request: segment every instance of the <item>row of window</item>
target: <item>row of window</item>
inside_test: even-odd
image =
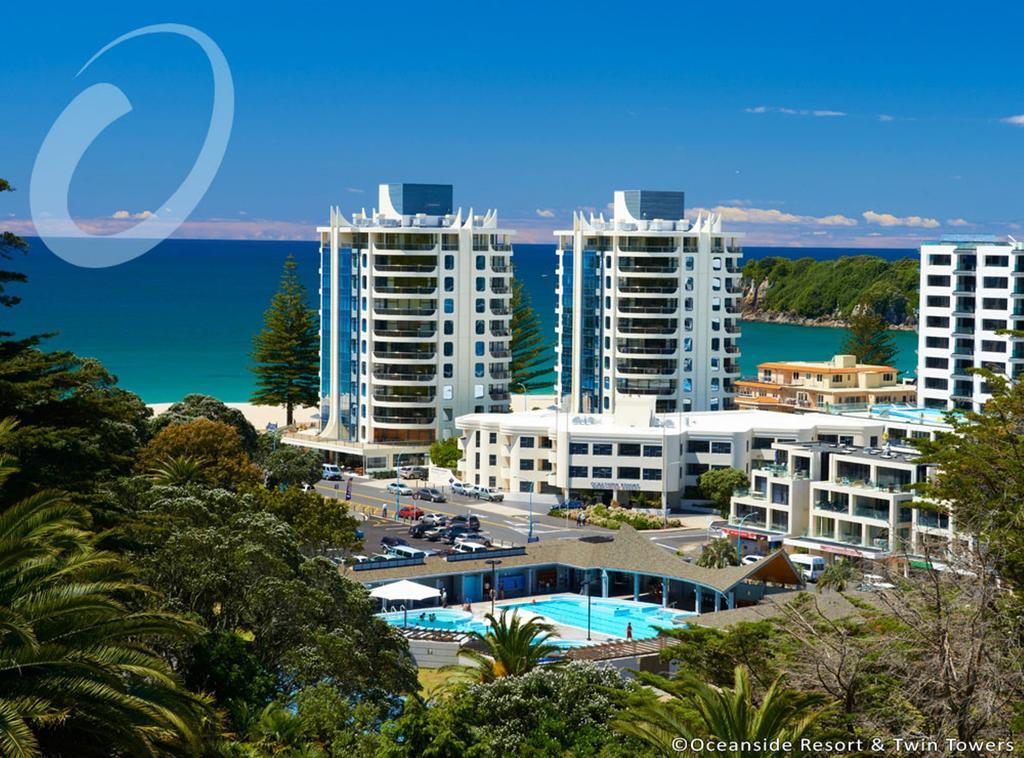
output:
[[[633,480],[660,481],[662,477],[662,469],[621,466],[616,469],[616,478],[620,480]],[[569,474],[570,478],[585,478],[589,477],[595,479],[613,479],[613,467],[607,466],[596,466],[588,468],[587,466],[569,466]]]
[[[625,456],[662,457],[662,445],[642,445],[638,443],[618,443],[618,455]],[[613,455],[613,443],[591,443],[572,442],[569,446],[569,452],[573,455],[585,455],[590,454],[598,456],[608,456]]]

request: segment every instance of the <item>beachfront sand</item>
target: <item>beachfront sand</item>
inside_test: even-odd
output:
[[[282,429],[285,424],[286,413],[283,407],[255,405],[251,403],[226,403],[227,406],[240,410],[257,430],[264,430],[268,423],[277,423]],[[318,408],[301,408],[295,410],[294,415],[295,423],[300,426],[317,423],[313,416],[318,412]],[[148,404],[156,416],[164,412],[173,404],[169,403]]]

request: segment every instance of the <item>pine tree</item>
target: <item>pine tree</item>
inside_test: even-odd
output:
[[[532,307],[529,295],[524,289],[523,284],[520,280],[513,278],[511,301],[511,349],[510,384],[512,391],[527,392],[547,386],[552,382],[546,380],[538,381],[538,378],[547,376],[551,370],[551,362],[548,354],[549,348],[543,337],[540,320]]]
[[[898,352],[893,339],[889,332],[887,323],[883,317],[867,306],[862,306],[854,310],[847,323],[850,333],[844,342],[840,352],[844,354],[855,355],[859,363],[878,365],[891,365]]]
[[[285,263],[280,287],[264,316],[264,328],[253,340],[254,349],[251,355],[256,364],[252,369],[256,376],[257,388],[251,399],[252,403],[285,406],[287,423],[292,425],[294,408],[316,405],[319,399],[319,338],[316,312],[307,304],[307,292],[298,277],[294,256],[290,255]]]
[[[23,273],[4,270],[0,270],[0,306],[11,307],[20,302],[20,298],[5,293],[5,285],[13,283],[24,283],[28,280]],[[13,252],[18,251],[24,252],[28,248],[28,244],[22,239],[13,233],[5,231],[0,231],[0,259],[10,260]],[[14,191],[13,187],[5,180],[0,177],[0,193]]]

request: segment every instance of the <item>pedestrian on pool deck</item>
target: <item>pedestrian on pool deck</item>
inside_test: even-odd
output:
[[[633,640],[632,626],[630,621],[626,628],[626,640]]]

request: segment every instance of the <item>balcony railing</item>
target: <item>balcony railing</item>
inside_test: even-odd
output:
[[[671,355],[677,353],[679,348],[671,347],[647,347],[632,345],[620,345],[618,347],[618,351],[623,354],[632,355]]]
[[[388,272],[411,273],[434,273],[437,269],[437,265],[407,264],[375,264],[374,268],[379,271]]]
[[[657,285],[659,286],[645,284],[633,283],[626,284],[619,280],[618,287],[620,292],[627,294],[672,294],[678,291],[678,285],[665,286]]]
[[[375,292],[383,294],[418,295],[428,295],[435,294],[437,289],[436,285],[431,287],[401,286],[393,286],[385,285],[374,287]]]
[[[402,403],[417,403],[421,404],[433,402],[436,396],[434,392],[422,394],[404,394],[396,393],[374,392],[373,399],[379,402]]]
[[[675,275],[678,271],[678,266],[661,266],[650,264],[638,264],[622,263],[619,267],[619,271],[630,273],[636,272],[641,273],[651,273],[669,275]]]
[[[420,338],[427,339],[435,337],[437,328],[425,329],[418,328],[406,329],[391,326],[387,327],[374,326],[374,335],[381,337]]]
[[[436,375],[436,371],[422,372],[396,371],[388,371],[384,369],[374,369],[373,374],[374,378],[383,381],[431,381],[435,379]]]
[[[855,506],[854,511],[854,515],[859,517],[870,518],[879,520],[888,521],[890,517],[890,512],[886,509],[881,509],[869,508],[861,506]]]
[[[437,415],[433,413],[427,414],[414,414],[410,413],[402,414],[394,414],[375,411],[373,415],[373,421],[381,423],[419,425],[434,424]]]
[[[848,506],[841,503],[826,500],[815,503],[815,507],[819,509],[831,512],[848,514],[849,510]]]
[[[373,354],[375,358],[391,360],[433,360],[436,356],[436,351],[381,351],[375,350]]]

